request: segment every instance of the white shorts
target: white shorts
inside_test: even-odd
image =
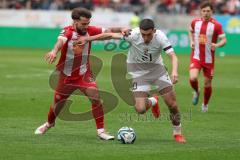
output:
[[[147,77],[135,78],[133,79],[132,86],[132,91],[134,92],[138,92],[140,91],[144,92],[148,92],[152,90],[152,87],[157,90],[160,91],[165,88],[173,85],[171,80],[167,72],[165,74],[155,79],[147,79]]]

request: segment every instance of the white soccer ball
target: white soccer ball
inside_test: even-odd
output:
[[[118,141],[119,141],[124,144],[133,144],[136,139],[136,134],[134,130],[130,127],[123,127],[119,129],[117,136]]]

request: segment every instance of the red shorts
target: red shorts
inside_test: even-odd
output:
[[[97,88],[97,85],[95,80],[90,73],[87,73],[81,76],[77,77],[69,77],[62,73],[59,73],[58,80],[58,82],[55,89],[55,92],[59,94],[69,95],[73,92],[78,89],[83,92],[86,89],[91,87],[92,88]]]
[[[190,68],[189,66],[190,71],[192,69],[198,69],[200,72],[202,68],[203,69],[203,73],[206,78],[212,79],[214,74],[214,64],[210,63],[204,63],[200,61],[195,59],[191,59]]]

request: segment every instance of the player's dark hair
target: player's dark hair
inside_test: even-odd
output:
[[[81,18],[79,17],[84,17],[90,19],[92,17],[91,13],[88,9],[82,8],[76,8],[72,10],[72,12],[71,16],[73,20],[77,20]]]
[[[140,26],[139,24],[140,29],[145,30],[154,29],[155,27],[153,20],[149,19],[144,19],[140,21]]]
[[[210,7],[210,8],[213,12],[214,8],[213,5],[211,5],[213,4],[208,1],[203,1],[200,5],[201,10],[202,9],[206,7]]]

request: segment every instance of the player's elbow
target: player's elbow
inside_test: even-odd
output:
[[[178,59],[175,53],[176,52],[172,52],[169,54],[171,59],[174,61],[178,61]]]
[[[227,44],[227,39],[225,38],[223,42],[223,46]]]
[[[221,47],[226,45],[227,44],[227,40],[228,39],[224,38],[222,39],[221,40]]]

